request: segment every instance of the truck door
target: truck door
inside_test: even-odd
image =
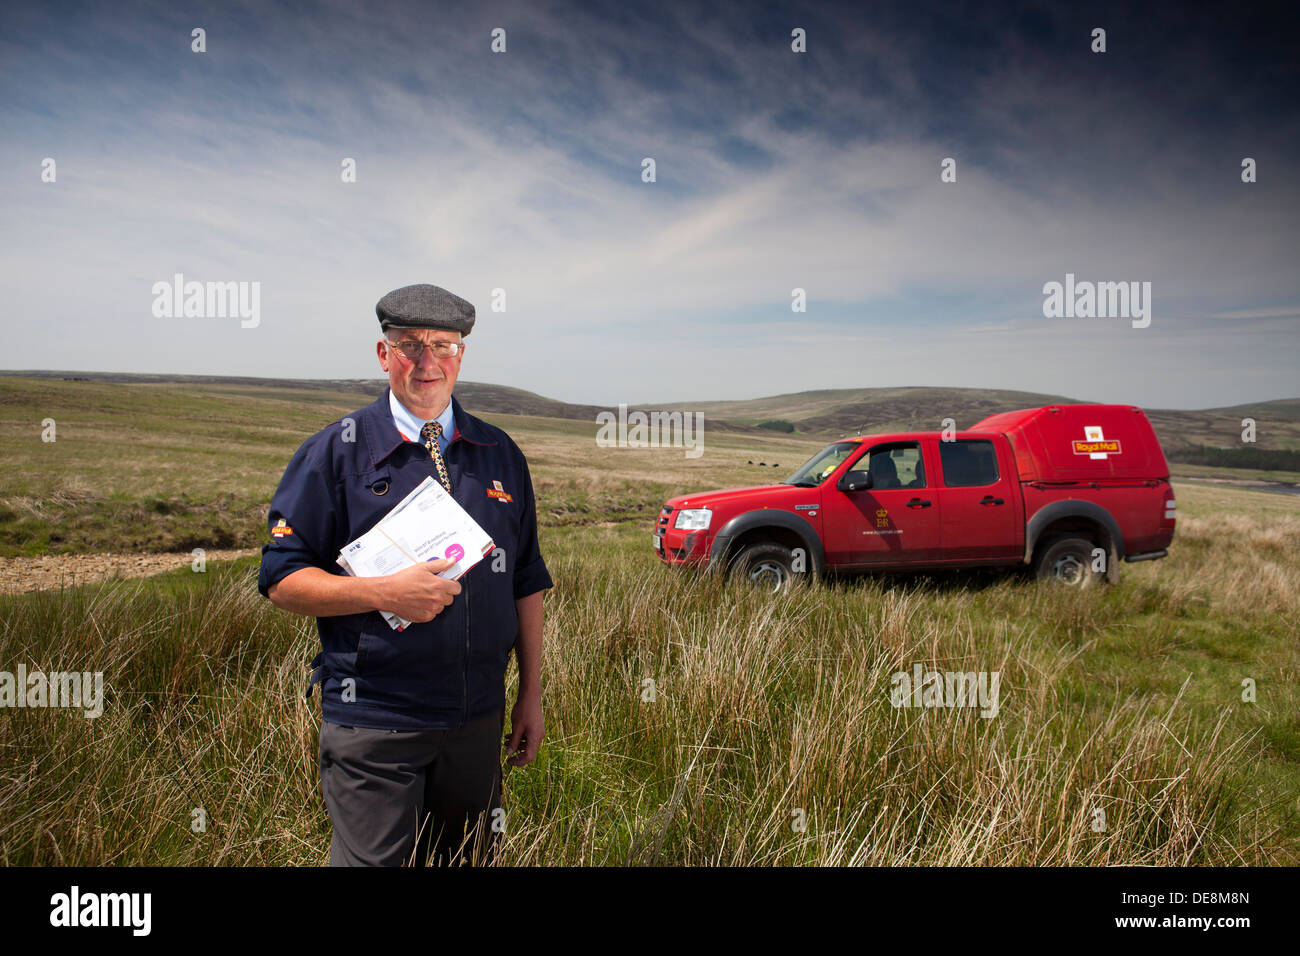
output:
[[[852,566],[906,565],[936,560],[940,542],[939,521],[940,506],[934,495],[920,441],[892,441],[872,446],[850,466],[850,473],[865,473],[871,476],[871,487],[853,491],[841,491],[834,483],[825,488],[823,500],[823,532],[827,553],[837,552],[848,555]]]
[[[941,484],[935,490],[944,518],[940,536],[942,556],[945,560],[1003,562],[1023,557],[1024,519],[1018,507],[1017,488],[1012,483],[1018,481],[1005,439],[997,439],[1007,453],[1000,455],[998,445],[991,439],[957,439],[953,441],[935,441],[941,468]]]

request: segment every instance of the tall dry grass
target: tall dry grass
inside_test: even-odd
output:
[[[639,528],[589,527],[551,534],[545,544],[556,589],[548,595],[544,676],[548,738],[536,764],[506,771],[503,864],[574,865],[1063,865],[1296,863],[1297,750],[1295,621],[1300,620],[1300,537],[1295,519],[1201,515],[1182,522],[1174,558],[1156,564],[1125,566],[1121,585],[1085,594],[1045,588],[1016,577],[862,579],[816,583],[787,597],[761,596],[718,578],[668,572],[646,552]],[[320,865],[327,859],[329,832],[315,768],[318,701],[304,702],[305,666],[318,645],[313,622],[277,611],[255,593],[255,561],[0,601],[0,668],[104,671],[107,701],[101,718],[55,709],[0,712],[0,861],[7,864]],[[891,675],[920,663],[927,670],[1000,672],[1000,710],[894,708],[890,703]],[[1259,702],[1240,700],[1240,673],[1259,679]]]

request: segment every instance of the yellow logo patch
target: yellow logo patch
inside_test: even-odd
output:
[[[293,530],[287,523],[285,519],[281,518],[271,530],[272,537],[280,538],[284,536],[293,534]]]
[[[1111,454],[1118,454],[1122,451],[1119,440],[1105,439],[1100,426],[1085,426],[1085,441],[1073,440],[1073,450],[1075,454],[1087,454],[1092,460],[1105,460]]]

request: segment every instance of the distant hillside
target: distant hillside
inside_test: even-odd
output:
[[[1216,409],[1187,410],[1146,409],[1167,454],[1171,459],[1186,460],[1183,453],[1202,446],[1230,449],[1250,447],[1261,449],[1286,450],[1300,449],[1300,399],[1284,399]],[[1249,417],[1255,421],[1255,443],[1251,447],[1242,441],[1242,420]]]
[[[967,428],[991,414],[1054,403],[1090,404],[1090,400],[1012,390],[919,386],[808,391],[748,400],[633,405],[632,409],[701,412],[711,430],[742,433],[774,434],[757,426],[776,421],[792,423],[797,435],[826,439],[858,433],[940,429],[945,418],[953,418],[959,428]],[[1202,410],[1145,409],[1168,456],[1174,460],[1197,460],[1202,448],[1241,449],[1242,418],[1256,421],[1256,449],[1300,450],[1300,401],[1299,397]],[[186,383],[227,388],[264,397],[293,393],[300,401],[304,392],[333,397],[351,392],[370,397],[380,395],[387,382],[382,379],[324,380],[295,380],[226,376],[197,376],[55,371],[4,372],[0,375],[140,384]],[[519,388],[461,380],[456,387],[456,396],[472,412],[543,417],[595,422],[597,414],[612,407],[558,401]]]
[[[337,400],[341,394],[355,393],[360,401],[380,396],[387,385],[387,379],[316,380],[259,378],[255,377],[178,375],[76,371],[23,370],[0,372],[0,376],[116,384],[152,385],[183,384],[232,390],[242,395],[274,399],[278,394],[301,401],[306,393],[313,393],[322,400]],[[455,387],[456,398],[470,413],[503,414],[595,422],[598,412],[617,411],[617,407],[589,405],[563,402],[513,387],[462,380]],[[713,431],[771,434],[745,423],[735,423],[706,416],[706,426]],[[667,406],[632,406],[628,410],[665,410]]]
[[[781,421],[793,423],[796,434],[827,437],[849,434],[891,431],[940,430],[944,418],[953,418],[959,428],[967,428],[991,414],[1049,404],[1091,404],[1097,400],[1011,390],[925,387],[899,387],[809,391],[749,400],[670,404],[662,407],[701,410],[709,420],[723,419],[746,424]],[[1241,449],[1242,418],[1256,419],[1256,448],[1277,450],[1300,449],[1300,399],[1282,399],[1207,410],[1145,409],[1170,459],[1190,458],[1200,446]]]
[[[263,378],[240,376],[221,376],[80,371],[36,370],[0,371],[0,376],[128,384],[182,384],[232,386],[328,391],[354,391],[376,397],[388,383],[382,379],[369,380],[353,379],[344,380]]]
[[[994,413],[1052,403],[1076,403],[1080,400],[1059,396],[1008,390],[926,387],[894,387],[812,391],[741,401],[686,403],[675,403],[663,407],[702,410],[708,419],[718,418],[753,425],[772,420],[793,422],[797,433],[836,435],[885,431],[940,430],[944,418],[953,418],[959,428],[966,428]]]
[[[1209,411],[1235,415],[1255,417],[1256,419],[1277,417],[1300,419],[1300,398],[1293,398],[1251,403],[1214,409]]]
[[[35,370],[27,371],[0,372],[6,376],[129,384],[190,384],[206,386],[232,386],[260,391],[279,390],[287,392],[316,391],[335,393],[355,392],[372,399],[379,396],[387,385],[387,379],[277,379],[231,376],[168,375],[149,374]],[[557,401],[520,389],[497,385],[476,383],[462,380],[455,388],[457,399],[469,409],[493,413],[590,420],[603,408]]]

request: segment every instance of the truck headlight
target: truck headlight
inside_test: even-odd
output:
[[[698,509],[686,509],[678,512],[673,527],[680,530],[708,530],[712,513],[710,509],[704,508]]]

